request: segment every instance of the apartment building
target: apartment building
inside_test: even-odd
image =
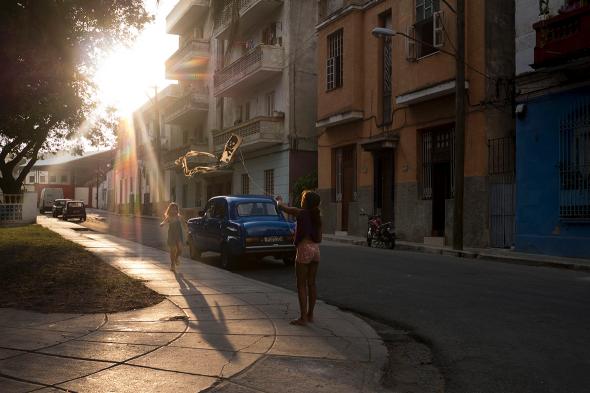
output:
[[[356,235],[365,235],[368,214],[380,214],[384,220],[393,220],[398,238],[405,240],[438,244],[452,244],[454,169],[455,73],[456,19],[452,2],[433,0],[323,0],[319,2],[318,43],[318,101],[317,126],[319,135],[319,188],[322,195],[326,232],[343,231]],[[494,168],[492,146],[499,146],[501,157],[509,157],[514,130],[511,100],[514,69],[514,0],[469,0],[466,5],[466,97],[464,243],[469,246],[509,246],[513,236],[514,210],[511,204],[495,203],[496,194],[505,199],[513,198],[513,177],[503,173],[501,186],[492,186],[492,170],[511,172],[509,168]],[[375,27],[385,27],[401,33],[391,37],[375,37],[371,33]]]
[[[166,61],[167,78],[179,81],[179,96],[165,114],[165,122],[171,126],[170,149],[163,161],[171,177],[171,198],[185,207],[202,206],[205,200],[215,195],[226,194],[281,194],[288,200],[293,183],[302,176],[316,169],[317,140],[315,126],[316,101],[315,86],[315,32],[317,0],[223,0],[212,2],[204,0],[180,0],[167,17],[167,32],[179,36],[179,49]],[[173,160],[189,150],[206,151],[220,155],[226,142],[233,133],[244,138],[238,158],[230,168],[188,178],[173,169]]]
[[[516,0],[516,83],[517,87],[516,124],[517,201],[516,208],[517,227],[516,248],[521,251],[576,257],[589,257],[590,251],[590,148],[590,2],[583,0],[566,0],[546,2],[531,0]]]

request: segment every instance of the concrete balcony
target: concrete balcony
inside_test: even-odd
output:
[[[208,94],[206,90],[202,91],[189,91],[175,101],[168,109],[165,118],[165,122],[170,124],[179,125],[192,124],[207,114],[209,106]]]
[[[169,34],[175,34],[179,35],[188,30],[207,15],[209,6],[209,0],[180,0],[168,15],[166,18],[166,32]]]
[[[282,47],[269,45],[259,45],[248,53],[221,70],[216,72],[214,78],[214,92],[215,96],[236,96],[242,94],[244,91],[270,77],[282,73],[284,62],[284,52]]]
[[[206,40],[191,40],[173,54],[166,62],[166,79],[181,80],[195,79],[195,74],[205,73],[210,56],[209,51],[209,42]]]
[[[213,134],[213,140],[215,152],[218,153],[222,151],[227,141],[233,133],[243,138],[242,144],[240,149],[246,152],[260,149],[274,145],[280,144],[284,142],[284,118],[280,117],[258,117],[251,120],[233,127],[218,131]]]
[[[225,39],[229,32],[229,27],[232,21],[232,15],[234,11],[234,7],[238,7],[239,11],[239,27],[241,31],[247,31],[256,25],[260,25],[260,21],[264,21],[266,16],[271,12],[284,4],[282,0],[234,0],[226,5],[217,17],[215,21],[214,34],[218,38]]]

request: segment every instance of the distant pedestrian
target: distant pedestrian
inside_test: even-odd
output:
[[[284,204],[280,196],[276,197],[279,209],[291,215],[296,217],[296,231],[295,235],[296,257],[296,271],[298,295],[300,310],[300,317],[290,322],[291,324],[298,325],[304,325],[308,322],[313,322],[314,316],[314,309],[317,297],[316,279],[320,258],[320,252],[319,245],[322,239],[322,222],[319,208],[320,202],[320,196],[316,193],[312,191],[306,191],[302,194],[301,203],[301,208],[289,207]]]
[[[176,272],[176,268],[179,263],[179,257],[181,256],[183,244],[183,226],[186,225],[181,215],[180,216],[178,205],[174,202],[169,204],[164,215],[164,219],[160,224],[161,227],[168,223],[168,231],[167,244],[169,248],[171,265],[170,270]]]

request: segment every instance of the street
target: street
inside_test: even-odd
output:
[[[435,355],[435,362],[445,375],[447,392],[585,392],[590,384],[590,357],[587,353],[590,345],[590,273],[507,264],[410,252],[383,250],[325,242],[322,246],[322,259],[318,276],[318,296],[327,302],[391,325],[413,330],[414,335],[431,346]],[[85,223],[86,227],[163,249],[165,241],[157,220],[117,216],[101,212],[107,219],[103,222],[91,219]],[[290,289],[295,289],[293,271],[277,261],[266,260],[241,267],[235,273]],[[217,257],[212,254],[204,254],[204,263],[217,263]]]

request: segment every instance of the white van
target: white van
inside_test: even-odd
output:
[[[63,189],[61,188],[43,188],[41,191],[39,206],[40,213],[42,214],[47,210],[51,211],[55,200],[64,198]]]

